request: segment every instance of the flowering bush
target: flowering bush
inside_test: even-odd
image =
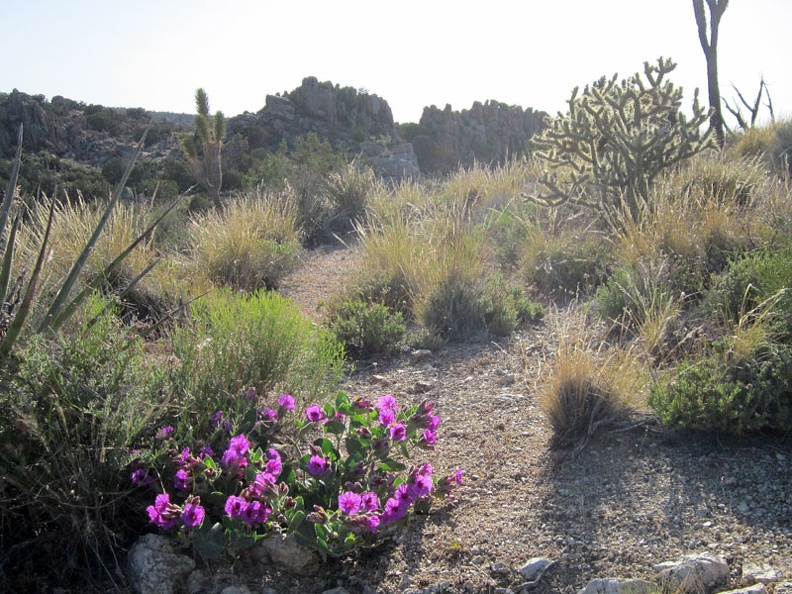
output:
[[[225,419],[222,410],[214,414],[205,428],[210,439],[183,448],[174,441],[172,427],[161,428],[154,439],[150,464],[143,463],[143,453],[137,458],[130,479],[139,486],[159,485],[161,491],[147,510],[150,521],[165,531],[172,531],[207,557],[219,556],[224,550],[245,547],[273,534],[292,533],[301,545],[312,547],[324,557],[337,556],[357,548],[374,545],[415,511],[426,513],[433,498],[448,495],[455,484],[461,484],[462,471],[458,469],[454,475],[438,478],[428,462],[408,467],[407,462],[415,450],[430,450],[435,446],[440,421],[430,401],[402,410],[392,395],[381,396],[376,404],[339,393],[334,403],[314,404],[297,413],[293,396],[281,394],[277,408],[257,407],[255,390],[249,390],[235,404],[249,408],[243,415],[239,409]]]

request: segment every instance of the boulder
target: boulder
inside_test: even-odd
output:
[[[587,585],[579,594],[654,594],[659,591],[658,586],[648,581],[633,579],[604,578],[591,580]]]
[[[168,538],[157,534],[145,534],[135,543],[130,551],[128,558],[128,578],[133,590],[138,594],[177,594],[186,582],[188,576],[195,567],[195,562],[191,557],[177,552]]]
[[[679,594],[700,594],[714,592],[717,588],[725,585],[729,578],[729,566],[722,558],[707,554],[700,555],[688,555],[675,562],[667,562],[656,565],[655,569],[659,572],[659,579],[665,591],[673,591]]]

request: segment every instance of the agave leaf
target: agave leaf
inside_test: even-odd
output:
[[[18,213],[12,226],[7,245],[3,258],[2,268],[0,270],[0,305],[5,304],[9,282],[15,245],[15,240],[20,221],[20,214]]]
[[[59,315],[64,304],[98,239],[98,238],[108,221],[112,212],[122,193],[133,167],[143,148],[146,137],[150,127],[149,123],[138,144],[137,149],[115,189],[101,219],[95,228],[92,235],[60,288],[38,328],[38,332],[42,332],[53,326],[54,321]],[[61,317],[60,322],[65,319]]]
[[[119,294],[119,299],[121,299],[149,272],[161,261],[161,257],[158,257],[153,260],[133,279],[126,286]],[[89,328],[94,325],[110,306],[109,302],[103,307],[101,311],[92,318],[88,323]]]
[[[10,177],[9,178],[4,198],[0,206],[0,237],[5,229],[13,200],[15,194],[22,153],[23,131],[23,126],[21,123],[18,132],[17,150]]]
[[[51,231],[55,208],[55,196],[54,193],[51,202],[47,225],[39,254],[24,297],[21,304],[14,317],[4,338],[0,343],[0,361],[5,360],[14,344],[24,324],[26,318],[30,311],[36,289],[47,251],[49,236]]]
[[[178,200],[171,205],[153,222],[109,264],[105,267],[101,274],[97,275],[95,279],[89,284],[53,319],[44,321],[39,329],[39,333],[49,327],[53,331],[57,331],[61,326],[76,310],[84,300],[88,294],[96,290],[101,284],[110,274],[139,244],[150,236],[158,224],[178,205]],[[147,267],[144,272],[147,273],[151,268]],[[137,278],[135,282],[141,279]]]

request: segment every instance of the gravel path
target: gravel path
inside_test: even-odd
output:
[[[734,586],[740,585],[743,564],[769,565],[792,580],[792,442],[777,435],[730,438],[667,430],[648,420],[630,429],[602,431],[574,458],[570,450],[554,451],[549,448],[550,431],[534,398],[541,367],[551,361],[556,341],[556,331],[569,313],[563,309],[551,313],[545,321],[499,342],[484,341],[447,347],[418,362],[407,353],[392,359],[360,364],[344,387],[348,394],[373,398],[389,392],[407,404],[433,399],[442,418],[437,448],[428,459],[441,474],[462,467],[466,479],[455,500],[441,505],[428,516],[418,517],[397,539],[372,552],[324,566],[317,576],[296,576],[275,572],[244,578],[252,592],[319,593],[340,585],[350,593],[445,592],[495,592],[518,588],[522,581],[517,569],[531,557],[543,556],[556,561],[533,593],[576,593],[593,577],[652,578],[654,564],[690,553],[713,553],[729,561]],[[318,321],[323,313],[321,302],[348,283],[360,256],[354,249],[337,248],[308,253],[303,264],[279,289]]]

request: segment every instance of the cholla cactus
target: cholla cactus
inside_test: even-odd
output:
[[[540,134],[535,143],[539,149],[536,154],[548,164],[539,180],[540,192],[524,196],[546,207],[571,202],[601,210],[607,216],[626,208],[633,217],[638,218],[641,202],[647,200],[650,186],[661,171],[714,145],[707,132],[701,134],[701,127],[709,115],[699,104],[697,89],[693,101],[693,116],[689,121],[680,110],[682,91],[664,78],[677,66],[672,61],[660,58],[655,66],[645,62],[643,79],[639,73],[618,83],[616,74],[610,79],[602,78],[586,88],[579,97],[577,87],[573,90],[568,113],[552,119],[549,127]]]
[[[198,88],[195,94],[197,114],[195,119],[196,129],[195,134],[183,136],[181,143],[192,172],[198,182],[209,194],[217,210],[222,210],[222,202],[220,193],[222,184],[222,161],[221,156],[222,144],[226,131],[226,121],[224,115],[221,111],[217,111],[213,118],[210,114],[208,96],[203,88]]]

